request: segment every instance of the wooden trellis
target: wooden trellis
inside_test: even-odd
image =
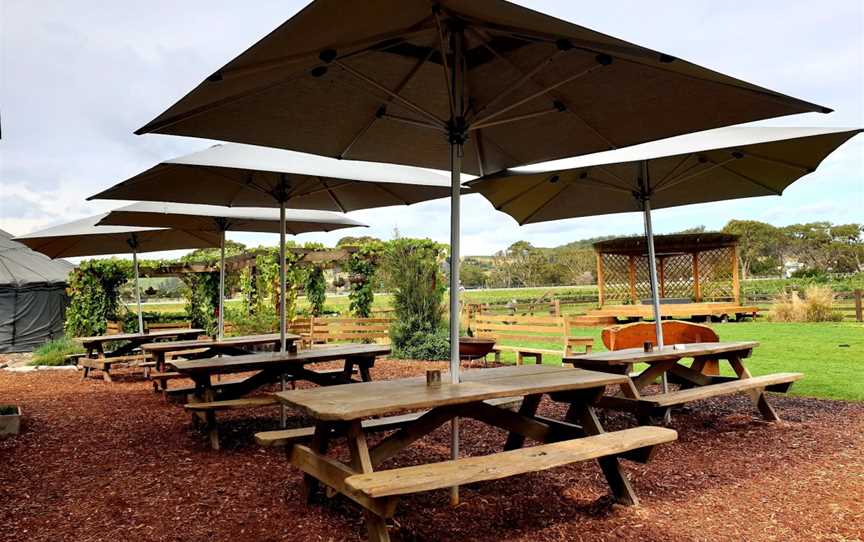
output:
[[[737,236],[718,233],[702,233],[655,236],[655,249],[660,299],[670,301],[687,302],[730,301],[740,303],[737,252]],[[595,244],[600,305],[641,304],[651,298],[646,241],[644,237],[628,237],[599,242]]]

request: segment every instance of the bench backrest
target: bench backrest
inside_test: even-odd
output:
[[[310,317],[308,318],[298,318],[289,323],[288,327],[290,332],[301,335],[304,345],[346,342],[371,342],[379,344],[389,344],[389,329],[393,319],[387,318],[320,317]]]
[[[612,326],[603,329],[601,333],[602,340],[607,349],[612,350],[641,347],[648,340],[656,345],[656,337],[655,324],[651,322],[638,322],[629,324]],[[665,344],[681,344],[703,342],[719,342],[719,337],[715,331],[708,326],[682,321],[671,320],[662,322],[664,339]]]
[[[118,322],[114,321],[108,321],[106,328],[106,335],[114,335],[118,334],[123,333],[122,325]]]
[[[545,348],[558,348],[564,351],[566,347],[566,340],[569,335],[569,324],[565,318],[550,316],[518,316],[496,315],[475,315],[470,322],[470,327],[475,337],[491,338],[499,342],[508,342],[522,346],[534,346],[539,345]]]
[[[145,332],[166,330],[183,329],[191,329],[191,321],[177,321],[179,322],[161,323],[145,323]]]

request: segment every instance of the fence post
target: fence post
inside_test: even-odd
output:
[[[862,311],[862,290],[856,289],[854,292],[855,314],[856,321],[860,322],[864,321],[864,311]]]

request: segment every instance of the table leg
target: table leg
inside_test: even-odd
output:
[[[322,455],[325,455],[328,448],[331,436],[332,424],[324,422],[317,422],[312,440],[309,446],[312,452]],[[313,503],[319,484],[318,479],[305,473],[303,483],[303,490],[308,504]]]
[[[608,456],[597,459],[599,464],[616,499],[620,504],[629,505],[639,505],[638,498],[619,462],[617,457]],[[580,423],[586,435],[596,435],[605,432],[591,403],[595,398],[583,394],[583,399],[572,402],[567,415],[567,421],[571,423]]]
[[[766,421],[773,422],[780,421],[780,417],[768,402],[764,389],[755,389],[748,392],[760,413]],[[728,360],[739,379],[746,379],[752,376],[747,368],[743,364],[740,357],[736,356],[729,356]]]
[[[677,360],[671,360],[651,364],[649,368],[642,372],[633,382],[638,391],[654,382],[656,379],[664,374],[677,363]]]
[[[351,465],[354,470],[361,473],[369,473],[373,472],[373,467],[365,435],[360,420],[356,420],[351,422],[348,428],[347,435],[348,446],[351,454]],[[368,509],[364,509],[364,513],[366,521],[368,534],[368,540],[371,542],[386,542],[390,540],[385,519]]]
[[[519,414],[530,418],[534,416],[536,413],[542,398],[542,394],[537,394],[533,395],[529,395],[524,397],[518,411]],[[510,432],[504,447],[504,451],[517,449],[524,446],[525,436],[514,432]]]

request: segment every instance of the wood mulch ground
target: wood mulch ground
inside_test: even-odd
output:
[[[276,409],[224,415],[223,451],[213,453],[179,406],[166,404],[145,382],[131,380],[110,384],[97,380],[81,381],[79,374],[53,371],[16,374],[0,370],[0,403],[21,403],[25,413],[23,434],[0,441],[0,540],[5,541],[328,541],[365,539],[362,516],[356,508],[336,498],[323,506],[307,506],[300,497],[300,475],[287,462],[283,452],[258,448],[250,435],[275,426]],[[777,396],[773,401],[784,422],[772,425],[759,421],[745,396],[701,402],[675,415],[672,426],[679,431],[679,442],[663,447],[650,465],[625,464],[643,505],[629,509],[612,504],[597,465],[589,463],[462,488],[463,505],[451,509],[444,490],[403,499],[390,532],[394,540],[413,541],[477,540],[481,541],[682,540],[862,540],[864,528],[864,404]],[[463,425],[463,449],[470,455],[501,449],[504,433],[467,420]],[[398,458],[399,465],[447,459],[449,438],[446,426]],[[378,379],[417,374],[434,364],[388,361],[379,363],[372,375]],[[608,430],[633,424],[625,414],[603,416]],[[561,406],[544,402],[543,414],[562,416]]]

